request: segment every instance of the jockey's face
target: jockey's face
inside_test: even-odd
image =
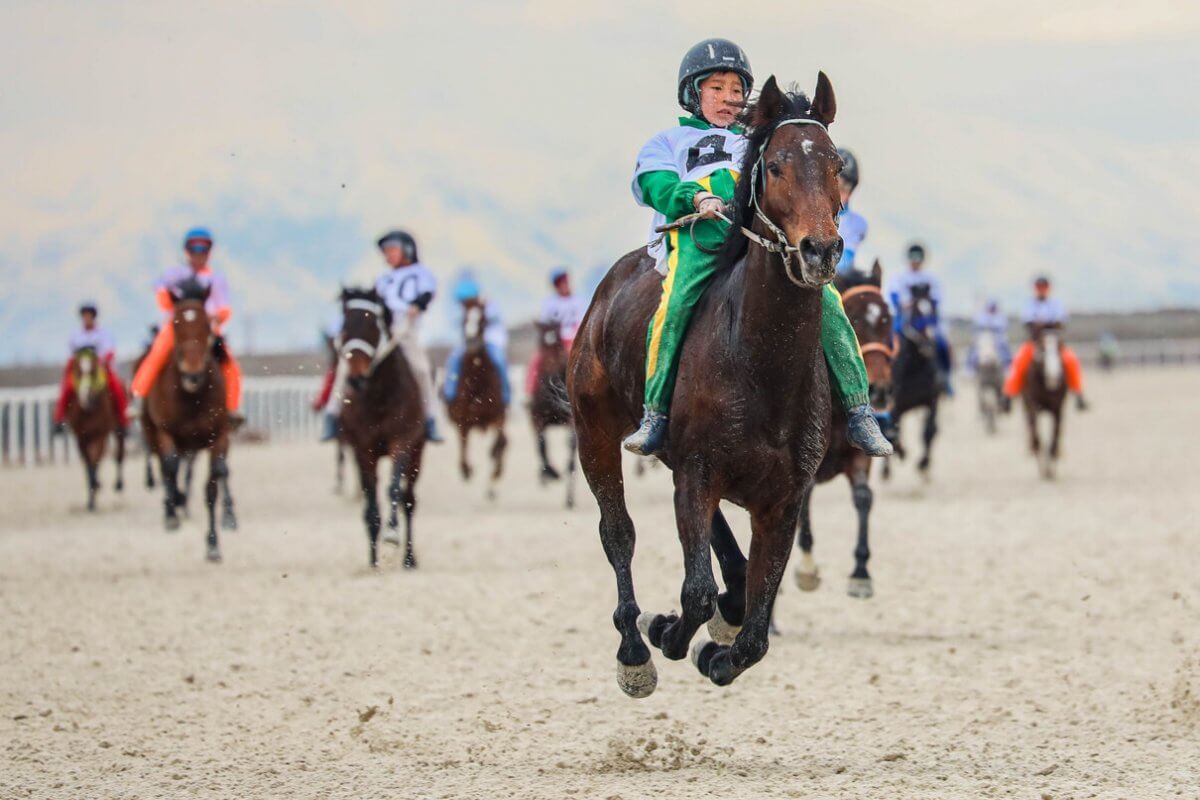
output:
[[[96,319],[96,315],[90,311],[83,311],[81,314],[81,318],[84,329],[91,330],[95,327]]]
[[[562,297],[567,297],[571,294],[569,278],[564,276],[557,281],[554,286],[558,295]]]
[[[726,129],[736,121],[737,115],[741,112],[744,99],[743,85],[739,74],[732,72],[716,72],[704,79],[699,86],[700,96],[699,100],[701,115],[712,125]]]
[[[839,176],[838,181],[841,202],[843,206],[847,205],[849,200],[853,194],[854,188],[844,177]]]
[[[1046,299],[1050,293],[1050,284],[1047,282],[1039,282],[1035,284],[1035,292],[1038,299]]]
[[[924,256],[919,254],[910,254],[909,257],[910,269],[913,271],[918,271],[922,269],[924,262]]]
[[[199,271],[207,267],[211,250],[211,245],[204,246],[200,243],[194,242],[190,242],[185,248],[186,255],[189,265],[194,271]]]
[[[384,258],[387,264],[393,268],[405,266],[409,263],[405,257],[404,249],[398,244],[388,244],[382,250]]]

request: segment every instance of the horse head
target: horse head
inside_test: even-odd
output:
[[[743,119],[748,128],[747,152],[735,196],[735,225],[726,245],[727,255],[737,258],[744,254],[748,238],[739,226],[750,226],[754,241],[782,257],[784,269],[791,283],[814,290],[832,281],[844,246],[838,233],[837,216],[841,208],[838,179],[843,164],[827,130],[836,115],[836,102],[830,81],[823,72],[818,75],[816,92],[811,102],[802,92],[780,90],[773,75],[767,80],[755,102],[746,109]],[[794,273],[793,260],[799,261],[799,276]]]
[[[347,363],[347,381],[351,388],[358,390],[363,386],[376,365],[384,356],[392,323],[392,314],[375,289],[343,288],[341,295],[343,318],[340,355]]]
[[[469,352],[481,352],[485,349],[484,335],[487,325],[486,309],[476,297],[463,302],[463,317],[462,330],[465,349]]]
[[[102,368],[95,347],[86,346],[79,349],[74,353],[74,363],[72,381],[77,403],[82,411],[90,411],[101,388]]]
[[[564,371],[566,366],[566,353],[565,344],[562,338],[561,325],[556,322],[535,322],[537,333],[537,343],[542,369],[547,374],[556,374]]]
[[[865,275],[854,285],[844,289],[842,295],[844,308],[857,337],[867,372],[872,405],[881,409],[886,408],[890,401],[892,382],[892,363],[896,354],[891,310],[881,290],[882,280],[882,267],[877,259],[869,276]]]
[[[187,393],[196,393],[205,385],[210,371],[210,361],[212,354],[213,334],[205,306],[210,293],[210,287],[201,284],[194,279],[190,278],[172,287],[173,308],[174,356],[180,376],[180,385]]]
[[[1063,379],[1063,366],[1061,354],[1061,341],[1058,325],[1036,325],[1033,330],[1035,345],[1035,361],[1041,370],[1045,386],[1051,390],[1056,390],[1061,387]]]

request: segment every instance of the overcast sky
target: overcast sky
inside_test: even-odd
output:
[[[908,240],[923,240],[945,282],[950,310],[967,313],[987,293],[1015,307],[1035,273],[1052,273],[1068,306],[1082,310],[1200,304],[1200,92],[1200,2],[1140,2],[776,2],[533,2],[354,3],[1,3],[0,8],[0,267],[8,281],[0,301],[0,363],[61,357],[80,299],[95,298],[124,355],[132,355],[156,312],[150,287],[157,274],[179,256],[179,236],[190,225],[205,224],[217,233],[214,265],[231,277],[235,299],[234,345],[266,350],[310,347],[340,281],[368,281],[381,268],[373,239],[388,227],[409,227],[446,288],[469,267],[514,322],[532,316],[552,267],[565,263],[584,278],[643,242],[649,218],[632,202],[628,183],[639,145],[676,119],[675,74],[683,50],[704,36],[727,35],[746,49],[760,82],[770,74],[811,89],[819,68],[832,78],[840,111],[831,133],[861,159],[863,183],[854,203],[872,226],[864,253],[898,269]],[[450,317],[446,291],[432,313],[431,335],[445,335]]]

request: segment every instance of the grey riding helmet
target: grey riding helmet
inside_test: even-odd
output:
[[[393,230],[378,239],[377,244],[380,250],[391,245],[397,245],[401,247],[407,260],[414,263],[418,261],[418,255],[417,246],[414,238],[408,232],[401,230]]]
[[[741,76],[744,94],[748,97],[754,83],[753,74],[748,60],[740,47],[727,39],[713,38],[704,40],[690,48],[684,56],[679,67],[677,95],[680,106],[691,113],[700,116],[698,85],[703,79],[715,72],[733,72]]]
[[[840,177],[844,178],[850,185],[852,189],[856,188],[859,182],[859,168],[857,160],[853,153],[847,149],[843,148],[838,148],[837,153],[844,163],[840,173]]]

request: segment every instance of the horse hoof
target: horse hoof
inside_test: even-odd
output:
[[[486,499],[490,502],[496,502],[498,495],[496,491],[493,487],[489,487],[486,493]]]
[[[219,548],[211,547],[207,549],[206,558],[209,563],[220,563],[222,560],[222,556]]]
[[[726,621],[718,608],[708,621],[706,627],[711,639],[720,645],[727,646],[732,644],[741,630],[741,626],[735,626]]]
[[[848,582],[847,591],[848,596],[859,599],[870,599],[873,595],[873,583],[871,578],[859,578],[851,577]]]
[[[384,534],[383,539],[384,543],[394,546],[399,546],[401,543],[400,535],[396,532],[392,531]]]
[[[798,565],[794,571],[794,579],[797,586],[800,590],[807,592],[812,592],[817,590],[822,582],[817,568],[814,566],[811,571],[805,570]]]
[[[617,682],[622,691],[628,696],[635,699],[646,698],[656,690],[658,675],[651,657],[642,665],[626,665],[618,661],[617,670]]]
[[[180,528],[181,522],[177,516],[172,516],[164,518],[164,529],[168,532],[172,532],[176,531]]]
[[[236,531],[238,528],[238,523],[236,517],[232,515],[224,515],[221,520],[221,525],[224,530],[231,531]]]
[[[119,493],[123,491],[124,483],[119,479],[114,486],[114,490]]]

